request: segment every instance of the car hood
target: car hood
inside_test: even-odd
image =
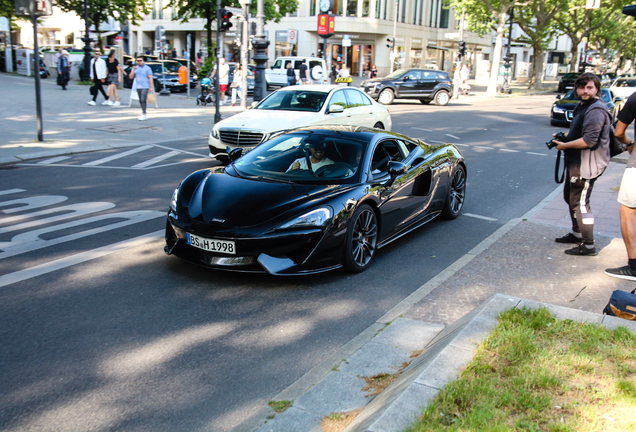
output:
[[[277,183],[267,182],[237,177],[219,172],[204,177],[193,192],[187,211],[190,218],[200,222],[218,224],[218,229],[246,228],[264,224],[281,223],[288,219],[299,215],[291,210],[297,209],[300,214],[309,209],[303,206],[311,201],[311,208],[319,204],[322,199],[333,196],[333,194],[352,187],[351,185],[312,185]]]
[[[556,100],[555,105],[567,110],[572,110],[579,104],[580,100],[575,99],[569,100],[565,99],[561,99],[557,101]]]
[[[239,128],[263,130],[267,132],[271,132],[290,129],[297,127],[311,125],[324,115],[318,112],[304,112],[290,111],[268,110],[259,110],[253,109],[248,110],[224,120],[218,124],[218,128]]]

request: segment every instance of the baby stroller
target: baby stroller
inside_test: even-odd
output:
[[[211,94],[212,89],[211,80],[208,78],[203,78],[200,83],[201,91],[196,100],[197,105],[201,104],[201,105],[205,106],[209,103],[213,103],[212,92]]]

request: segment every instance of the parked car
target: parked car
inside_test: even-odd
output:
[[[557,95],[557,101],[553,103],[550,116],[550,121],[552,125],[569,126],[573,118],[573,110],[580,101],[580,100],[574,89],[568,92],[565,96]],[[620,98],[616,98],[611,90],[606,88],[601,88],[601,98],[606,104],[612,116],[612,121],[615,122],[617,113],[617,103],[623,100]]]
[[[327,84],[328,80],[327,65],[324,59],[312,57],[299,57],[287,56],[277,58],[269,69],[264,70],[268,89],[274,86],[287,86],[287,65],[291,64],[295,72],[296,76],[299,76],[299,68],[304,59],[308,68],[308,77],[313,83],[320,84]]]
[[[567,73],[562,76],[559,82],[557,92],[564,93],[574,88],[574,83],[580,74],[581,73]]]
[[[233,148],[241,148],[248,151],[265,141],[277,132],[303,126],[320,125],[356,125],[391,130],[392,120],[387,108],[372,100],[358,89],[333,85],[298,85],[283,88],[272,93],[250,109],[215,124],[209,136],[209,154],[226,164],[229,160],[228,155]]]
[[[626,100],[636,91],[636,78],[625,78],[621,77],[616,79],[609,88],[615,96],[620,97]]]
[[[174,192],[169,205],[165,235],[165,253],[208,268],[242,272],[267,272],[273,275],[304,275],[332,270],[342,267],[351,272],[361,272],[370,266],[377,250],[439,216],[450,219],[457,218],[462,211],[466,189],[466,164],[460,152],[453,144],[433,146],[400,134],[362,127],[330,125],[295,129],[277,135],[243,156],[240,148],[231,152],[232,165],[200,170],[188,176]],[[321,166],[313,169],[294,168],[310,158],[315,168],[322,161]]]
[[[453,92],[453,84],[447,72],[425,69],[399,69],[385,77],[366,80],[362,82],[360,87],[369,96],[383,104],[390,105],[394,99],[419,99],[421,103],[426,104],[433,102],[437,105],[447,105]]]
[[[171,59],[171,60],[179,62],[181,65],[188,66],[188,61],[190,64],[190,70],[191,72],[196,74],[197,70],[197,66],[196,63],[190,60],[183,58],[173,58],[175,59]]]
[[[174,72],[170,67],[166,66],[164,61],[164,66],[163,70],[161,63],[148,62],[147,64],[151,69],[153,73],[153,82],[155,91],[158,92],[162,90],[164,82],[167,90],[174,92],[183,92],[187,91],[187,84],[179,84],[178,72]],[[124,88],[132,88],[133,79],[128,78],[133,66],[129,66],[124,69]],[[191,88],[193,85],[191,80],[191,82]],[[194,86],[196,86],[196,82],[195,80]]]

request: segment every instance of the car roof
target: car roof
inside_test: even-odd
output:
[[[297,85],[284,87],[279,90],[294,90],[313,91],[327,93],[335,89],[342,88],[347,88],[347,87],[338,85],[326,84],[307,84],[303,85]],[[359,89],[355,87],[350,87],[348,88],[354,89],[359,91]]]

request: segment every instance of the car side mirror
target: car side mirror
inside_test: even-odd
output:
[[[331,114],[332,113],[341,113],[344,111],[344,107],[341,105],[333,104],[331,105],[330,105],[327,113]]]
[[[228,154],[228,155],[230,162],[234,162],[235,161],[241,157],[243,153],[243,149],[241,148],[233,148]]]
[[[409,77],[407,76],[405,76],[401,79],[404,81],[408,81],[409,79]]]
[[[257,106],[258,104],[258,102],[252,102],[251,106],[249,107],[252,108],[253,108]]]
[[[395,161],[391,161],[388,163],[387,170],[388,174],[393,178],[398,176],[407,172],[407,167],[404,163]]]
[[[561,99],[561,95],[557,95],[556,98],[557,99]]]

